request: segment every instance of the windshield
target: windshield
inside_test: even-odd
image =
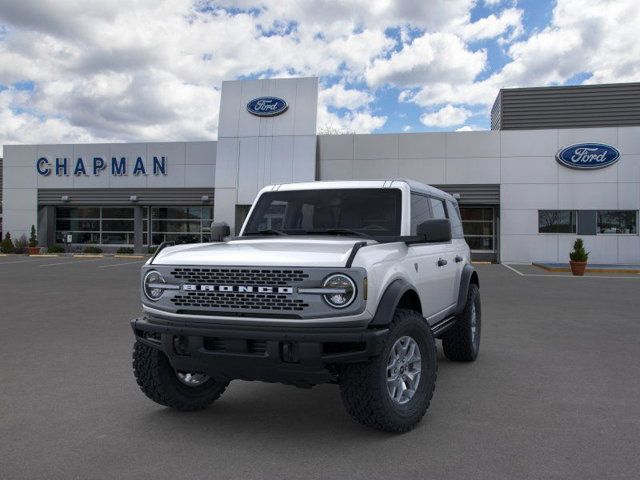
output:
[[[261,195],[246,225],[243,235],[297,235],[314,234],[353,235],[366,237],[391,236],[400,236],[401,212],[401,193],[400,189],[363,188],[365,189],[329,189],[271,192]]]

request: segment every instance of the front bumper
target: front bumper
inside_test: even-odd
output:
[[[177,371],[200,372],[221,380],[241,379],[246,380],[258,380],[306,386],[336,381],[336,365],[365,361],[379,354],[388,334],[388,328],[370,329],[363,327],[305,327],[293,329],[284,327],[235,326],[184,322],[146,316],[130,321],[137,340],[164,353]]]

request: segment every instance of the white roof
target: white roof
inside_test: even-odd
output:
[[[403,183],[407,185],[412,192],[427,194],[447,199],[456,202],[453,196],[437,188],[409,179],[401,179],[373,180],[350,180],[328,181],[320,181],[296,183],[278,184],[265,187],[262,191],[283,191],[306,190],[329,189],[366,188],[388,188],[399,187],[398,183]]]

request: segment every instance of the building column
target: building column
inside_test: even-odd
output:
[[[143,207],[139,206],[134,206],[134,253],[143,253],[143,225],[144,227],[143,218]]]
[[[40,247],[50,247],[55,244],[55,206],[43,206],[38,209],[37,239]]]

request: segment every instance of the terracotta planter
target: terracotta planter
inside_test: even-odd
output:
[[[570,261],[570,265],[572,273],[575,276],[583,276],[585,272],[587,264],[587,262],[584,262]]]
[[[40,252],[40,247],[36,247],[28,247],[28,254],[31,255],[38,255]]]

